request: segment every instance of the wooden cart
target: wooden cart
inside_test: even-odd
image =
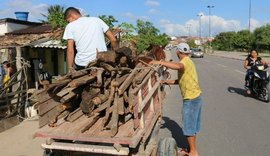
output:
[[[134,98],[134,117],[127,122],[119,126],[118,133],[112,138],[109,130],[102,129],[102,121],[98,120],[88,131],[81,133],[82,126],[89,122],[89,118],[84,115],[73,122],[67,122],[63,121],[59,126],[55,127],[44,126],[34,135],[37,137],[47,138],[47,142],[41,145],[45,150],[44,155],[76,155],[78,154],[97,155],[158,155],[177,155],[176,148],[177,148],[174,139],[163,139],[159,144],[161,149],[158,152],[158,135],[162,113],[162,109],[164,93],[160,84],[160,78],[156,72],[152,71],[146,76],[141,85],[135,90],[133,90],[133,96],[128,98]]]

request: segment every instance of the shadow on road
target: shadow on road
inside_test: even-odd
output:
[[[164,117],[162,118],[164,122],[161,126],[161,128],[166,128],[171,131],[172,136],[176,141],[178,147],[181,148],[188,148],[188,145],[187,140],[185,136],[184,137],[182,129],[178,124],[178,123],[173,120],[171,120],[171,119],[167,117]]]
[[[228,91],[231,93],[235,93],[246,97],[247,95],[246,94],[246,90],[241,88],[229,87],[228,86]]]

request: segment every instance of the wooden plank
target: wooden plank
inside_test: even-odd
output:
[[[55,117],[55,115],[56,117],[58,113],[59,115],[59,113],[57,109],[53,109],[49,111],[45,114],[39,117],[39,127],[42,127],[50,123],[51,118]]]
[[[118,114],[120,115],[124,115],[125,113],[124,104],[124,100],[123,96],[119,96],[121,97],[117,97],[116,102],[118,106]]]
[[[113,86],[112,85],[113,83],[111,83],[110,95],[109,96],[108,103],[108,107],[106,109],[106,113],[104,119],[103,117],[103,121],[102,124],[103,122],[103,127],[107,124],[109,119],[110,115],[109,109],[113,101],[115,96],[115,92],[116,88]],[[112,80],[112,82],[116,81],[114,80]]]
[[[109,106],[110,108],[111,102],[110,104],[109,100],[108,100],[102,104],[98,106],[99,107],[95,109],[94,108],[93,113],[98,113],[108,108]]]
[[[68,84],[71,80],[72,79],[67,79],[59,81],[58,81],[54,83],[48,85],[47,87],[47,91],[54,89],[56,87],[64,86]]]
[[[81,133],[83,133],[91,128],[97,121],[100,117],[99,118],[99,113],[96,114],[92,117],[87,120],[90,120],[91,122],[81,130]]]
[[[144,69],[146,70],[141,70],[136,76],[133,81],[133,83],[137,84],[137,85],[142,83],[146,76],[151,70],[152,69]]]
[[[43,115],[40,116],[39,121],[39,126],[42,127],[47,124],[52,123],[53,123],[57,122],[58,116],[62,114],[62,112],[63,112],[67,109],[71,107],[70,104],[62,104],[60,105],[59,105],[54,108]]]
[[[76,109],[76,110],[69,114],[69,115],[66,119],[67,121],[72,122],[73,122],[79,118],[83,115],[84,115],[81,109],[79,108]]]
[[[80,77],[71,81],[68,85],[68,86],[76,88],[80,86],[91,82],[95,80],[96,80],[96,76],[89,75],[85,75],[85,76]]]
[[[65,103],[70,101],[71,99],[77,95],[77,94],[73,92],[69,92],[67,95],[63,96],[60,100],[61,103]]]
[[[138,71],[136,68],[132,70],[131,74],[129,74],[129,75],[119,88],[118,90],[118,94],[120,95],[124,95],[123,94],[129,86],[137,73],[138,73]]]
[[[138,89],[141,89],[144,84],[148,81],[149,81],[149,77],[150,79],[151,77],[154,72],[152,69],[147,75],[141,84],[136,87],[137,88],[133,90],[133,94],[134,94],[140,90]]]
[[[116,99],[119,98],[117,94],[115,94],[115,102],[113,103],[112,112],[112,116],[110,124],[111,128],[111,137],[115,136],[117,134],[118,130],[119,121],[118,106],[118,102],[116,102]]]
[[[57,142],[53,142],[51,145],[43,144],[42,145],[43,148],[46,149],[58,150],[82,152],[93,153],[99,153],[111,155],[128,155],[129,153],[129,148],[127,147],[120,147],[122,148],[118,151],[112,146],[108,146],[94,145],[90,145],[74,143],[67,143]]]
[[[42,93],[36,96],[39,103],[40,104],[45,102],[55,97],[55,94],[52,94],[46,91],[47,92],[42,92]]]
[[[133,123],[132,119],[130,120],[125,124],[120,126],[119,128],[119,132],[115,137],[111,137],[110,135],[110,131],[108,130],[103,130],[101,126],[102,121],[98,120],[89,130],[84,133],[79,132],[81,131],[82,125],[86,125],[88,121],[86,116],[83,116],[77,120],[73,123],[67,122],[63,124],[58,127],[50,128],[52,127],[45,126],[42,128],[37,132],[36,131],[35,137],[50,138],[54,139],[69,140],[74,140],[87,142],[98,143],[105,143],[107,144],[112,143],[112,144],[116,143],[124,145],[128,145],[132,143],[134,138],[132,137],[136,134],[134,134]],[[75,130],[79,128],[79,131]]]
[[[66,88],[62,90],[56,94],[58,97],[62,97],[66,95],[70,92],[76,89],[76,87],[70,87]]]
[[[84,76],[85,75],[89,73],[88,71],[84,70],[80,70],[78,71],[77,71],[73,73],[72,73],[70,77],[73,79]]]
[[[139,111],[141,112],[144,108],[145,106],[149,101],[152,97],[153,95],[156,91],[160,84],[158,83],[156,83],[154,87],[153,85],[153,87],[147,95],[143,100],[141,103],[141,107],[139,107]]]
[[[38,111],[40,116],[41,116],[49,111],[55,107],[61,104],[63,104],[55,99],[51,99],[43,103],[38,105]]]

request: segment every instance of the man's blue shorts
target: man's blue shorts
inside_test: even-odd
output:
[[[201,114],[202,100],[201,95],[197,97],[197,98],[189,100],[185,100],[183,101],[182,116],[182,124],[183,132],[185,136],[195,136],[200,130]]]

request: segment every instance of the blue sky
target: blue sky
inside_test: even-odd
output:
[[[159,28],[161,32],[172,36],[185,35],[191,34],[193,36],[199,36],[199,19],[198,14],[204,15],[201,17],[202,29],[202,36],[208,36],[209,16],[209,10],[206,5],[211,5],[216,6],[211,11],[212,35],[216,35],[220,32],[227,31],[236,31],[248,28],[249,14],[249,0],[0,0],[1,3],[0,8],[0,18],[15,18],[14,11],[29,11],[30,15],[29,20],[34,21],[38,21],[38,19],[42,19],[41,13],[46,14],[46,10],[48,6],[58,4],[67,7],[72,6],[80,8],[85,12],[91,16],[106,15],[112,15],[120,22],[115,24],[116,25],[125,22],[135,24],[137,19],[141,19],[149,21],[153,23],[155,27]],[[253,30],[257,27],[270,23],[270,0],[251,0],[252,7],[251,12],[251,29]]]

